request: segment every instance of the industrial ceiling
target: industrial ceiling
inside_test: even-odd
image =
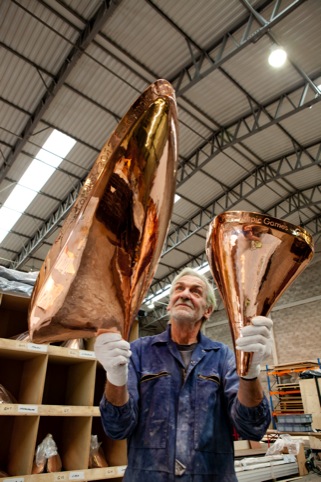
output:
[[[73,148],[0,244],[0,265],[25,272],[39,270],[100,150],[130,106],[149,84],[160,78],[170,80],[176,91],[179,120],[179,160],[176,189],[180,199],[174,206],[169,231],[149,293],[154,294],[163,290],[184,266],[200,267],[206,261],[205,244],[209,224],[217,214],[227,210],[241,210],[265,213],[306,228],[314,237],[316,252],[320,253],[321,212],[321,0],[140,0],[1,0],[0,6],[0,207],[4,203],[26,169],[52,131],[56,129],[77,140]],[[141,328],[150,334],[165,328],[165,298],[152,312],[140,311]],[[268,55],[274,46],[283,46],[287,52],[287,62],[277,70],[268,64]]]

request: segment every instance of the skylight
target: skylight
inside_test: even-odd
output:
[[[54,130],[46,141],[20,179],[0,209],[0,243],[4,239],[23,213],[28,207],[45,184],[70,151],[76,142],[74,139],[56,130]]]

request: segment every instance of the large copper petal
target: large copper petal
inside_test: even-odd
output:
[[[257,213],[241,211],[227,211],[215,217],[209,228],[206,245],[206,253],[212,274],[223,300],[229,320],[233,342],[239,337],[241,328],[251,323],[251,318],[260,315],[264,316],[268,315],[274,305],[284,292],[297,277],[312,259],[314,252],[312,237],[305,229],[267,215]],[[236,358],[238,373],[242,376],[246,375],[253,354],[236,351]]]
[[[29,313],[29,333],[34,342],[47,342],[94,336],[101,329],[116,329],[121,332],[124,338],[128,338],[131,326],[155,273],[169,225],[172,211],[176,180],[177,158],[177,109],[174,90],[166,80],[158,80],[141,95],[121,121],[103,148],[85,182],[83,187],[58,236],[47,256],[40,271],[32,296]]]

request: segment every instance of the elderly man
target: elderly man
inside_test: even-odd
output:
[[[103,427],[107,435],[114,439],[128,439],[128,463],[123,482],[238,482],[234,470],[233,427],[243,439],[261,440],[270,422],[269,406],[258,378],[260,371],[260,362],[271,353],[271,333],[272,321],[265,317],[255,317],[252,321],[253,325],[243,328],[242,336],[236,343],[236,348],[254,353],[247,377],[239,378],[236,372],[234,353],[225,345],[204,336],[201,331],[202,324],[209,318],[215,307],[214,290],[205,277],[187,267],[173,281],[168,308],[170,319],[167,330],[159,335],[140,338],[130,344],[115,333],[106,333],[98,336],[95,345],[96,356],[107,372],[107,380],[105,390],[100,406]]]

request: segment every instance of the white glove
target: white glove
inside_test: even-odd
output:
[[[122,386],[127,383],[128,375],[128,365],[131,354],[129,343],[123,339],[119,333],[103,333],[98,335],[94,346],[94,351],[97,359],[107,372],[107,378],[109,382],[116,386]]]
[[[246,326],[241,329],[241,336],[236,340],[235,344],[237,350],[241,350],[245,352],[253,352],[253,356],[247,375],[243,376],[244,379],[252,379],[258,377],[260,373],[260,363],[270,357],[272,350],[272,334],[271,334],[273,323],[271,319],[263,316],[256,316],[251,319],[252,324]]]

